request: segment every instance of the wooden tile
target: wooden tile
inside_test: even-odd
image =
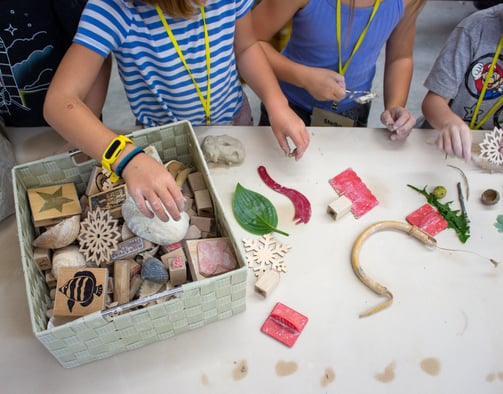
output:
[[[67,183],[65,184],[48,186],[28,189],[27,191],[34,224],[36,227],[52,225],[67,217],[80,214],[81,212],[81,206],[78,198],[76,189],[74,183]]]
[[[83,316],[104,309],[105,303],[106,286],[108,279],[108,270],[105,268],[73,268],[65,267],[60,269],[58,276],[56,298],[55,296],[54,316]]]
[[[94,194],[89,196],[89,205],[91,211],[98,207],[104,210],[109,210],[113,218],[122,218],[121,208],[126,199],[128,195],[126,185],[123,184],[113,188],[114,189],[107,190],[100,193]]]

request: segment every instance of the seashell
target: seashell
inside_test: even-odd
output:
[[[151,218],[144,216],[138,208],[132,197],[128,196],[122,207],[122,214],[126,224],[132,232],[138,236],[156,244],[165,245],[181,241],[187,232],[189,225],[189,215],[185,212],[181,212],[181,219],[177,221],[173,220],[168,213],[169,220],[165,223],[155,215]],[[149,206],[147,201],[147,206]]]
[[[162,262],[158,258],[149,257],[143,263],[141,271],[141,275],[142,279],[162,284],[167,282],[169,279],[169,274],[166,268]]]
[[[54,251],[52,262],[52,273],[57,280],[59,271],[63,267],[74,267],[79,268],[86,267],[86,263],[85,258],[82,253],[80,253],[78,246],[74,245],[70,245],[63,248],[58,249]]]
[[[164,285],[162,284],[146,280],[144,280],[141,285],[139,291],[139,299],[144,298],[154,294],[158,292],[162,289]]]
[[[48,229],[33,240],[32,244],[33,246],[47,249],[58,249],[69,245],[76,240],[80,230],[80,215],[75,215],[61,221],[57,224],[48,228]]]
[[[482,193],[481,198],[481,202],[485,205],[492,205],[496,204],[499,200],[500,196],[499,192],[493,189],[487,189]]]

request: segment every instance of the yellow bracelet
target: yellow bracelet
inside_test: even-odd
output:
[[[124,149],[127,143],[133,143],[133,141],[127,137],[123,135],[119,135],[113,139],[105,150],[102,156],[102,166],[107,170],[112,172],[110,179],[112,182],[116,182],[119,178],[113,171],[111,167],[120,155]]]

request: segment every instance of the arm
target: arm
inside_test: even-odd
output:
[[[102,112],[106,98],[111,74],[112,62],[112,55],[109,55],[105,60],[93,85],[90,92],[86,96],[84,101],[85,103],[97,117],[101,117]]]
[[[424,98],[422,105],[422,110],[425,117],[433,128],[438,129],[440,133],[437,143],[438,148],[448,154],[453,154],[463,158],[468,162],[471,158],[472,133],[467,124],[456,114],[451,110],[448,99],[429,91]]]
[[[274,72],[278,79],[302,88],[309,92],[312,96],[318,100],[342,100],[345,96],[345,86],[343,76],[332,70],[316,67],[312,67],[294,62],[284,56],[275,49],[269,43],[274,34],[278,32],[294,15],[298,10],[304,7],[308,4],[309,0],[293,0],[289,1],[277,0],[262,0],[252,11],[253,23],[255,32],[260,43],[264,50]]]
[[[413,115],[405,108],[409,92],[413,71],[413,56],[414,42],[416,31],[416,19],[421,9],[424,4],[424,0],[410,0],[406,6],[404,16],[393,31],[386,44],[386,51],[384,73],[384,103],[385,109],[381,116],[381,122],[393,133],[390,138],[399,140],[404,139],[409,135],[416,121]]]
[[[249,12],[237,21],[234,42],[238,70],[240,74],[264,104],[269,114],[272,128],[281,148],[285,153],[294,155],[297,160],[302,157],[309,143],[309,136],[302,120],[291,110],[285,97],[280,88],[276,78],[258,41],[256,41],[253,29],[251,13]],[[291,139],[296,148],[291,153],[287,138]]]
[[[44,106],[44,115],[48,123],[72,144],[101,163],[102,155],[110,141],[118,135],[104,125],[88,105],[99,106],[107,87],[103,84],[108,83],[104,64],[107,60],[98,54],[78,44],[72,44],[61,62],[48,90]],[[180,190],[167,170],[159,163],[145,154],[141,154],[134,157],[132,161],[127,165],[122,175],[128,187],[129,192],[142,212],[147,216],[152,217],[153,213],[146,207],[145,200],[148,200],[154,212],[163,220],[169,220],[163,209],[163,205],[175,220],[180,218],[179,210],[183,208],[183,197]],[[129,143],[111,168],[115,170],[118,163],[135,147]]]

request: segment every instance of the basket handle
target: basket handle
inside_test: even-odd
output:
[[[133,308],[140,305],[150,302],[155,301],[161,298],[177,294],[183,292],[182,286],[170,289],[141,298],[118,306],[101,311],[101,315],[104,317],[114,315]]]

